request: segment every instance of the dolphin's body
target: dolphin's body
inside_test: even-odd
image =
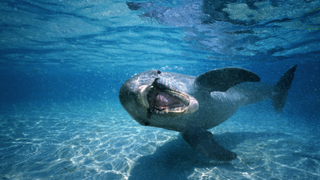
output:
[[[273,105],[276,111],[280,113],[284,106],[287,95],[287,92],[291,85],[297,65],[295,65],[288,70],[280,79],[276,85],[272,85],[258,82],[260,80],[259,76],[247,70],[239,68],[224,68],[209,71],[197,77],[155,70],[147,71],[134,76],[125,82],[121,88],[119,95],[120,101],[123,106],[130,115],[138,122],[142,125],[157,127],[180,132],[183,137],[190,145],[194,149],[206,157],[216,160],[222,160],[227,161],[235,159],[237,155],[219,145],[215,140],[211,132],[207,131],[225,121],[233,115],[240,107],[267,99],[272,98]]]

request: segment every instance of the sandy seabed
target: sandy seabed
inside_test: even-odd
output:
[[[238,158],[230,162],[221,162],[208,159],[194,151],[183,139],[179,133],[158,128],[146,127],[141,126],[130,117],[118,102],[112,103],[91,102],[51,103],[28,102],[1,106],[0,123],[0,179],[131,179],[246,179],[309,179],[320,179],[320,134],[317,128],[310,126],[303,117],[291,117],[285,114],[278,115],[272,111],[272,107],[263,103],[240,109],[234,116],[224,123],[210,130],[221,145],[237,153]]]

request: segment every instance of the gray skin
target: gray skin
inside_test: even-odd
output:
[[[224,68],[209,71],[197,77],[168,72],[162,72],[158,70],[152,70],[144,72],[134,76],[126,81],[121,88],[119,94],[120,102],[125,109],[139,124],[147,126],[157,127],[180,132],[182,136],[189,145],[201,154],[211,159],[225,161],[229,161],[235,159],[237,155],[221,146],[216,142],[212,133],[207,130],[212,128],[222,123],[232,116],[240,107],[267,99],[272,97],[273,106],[277,112],[281,112],[287,96],[287,92],[291,85],[297,65],[295,65],[288,70],[280,79],[276,85],[272,85],[258,82],[260,80],[259,76],[247,70],[239,68]]]

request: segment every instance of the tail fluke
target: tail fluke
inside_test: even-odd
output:
[[[286,92],[290,89],[292,81],[294,77],[294,73],[297,67],[297,65],[293,65],[286,73],[285,72],[274,87],[273,95],[272,96],[272,100],[273,106],[278,113],[280,113],[282,110],[285,104],[285,103],[288,93]]]

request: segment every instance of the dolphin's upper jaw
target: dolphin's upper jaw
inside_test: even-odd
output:
[[[197,111],[199,106],[197,100],[193,97],[188,94],[172,88],[162,87],[151,85],[143,85],[138,88],[137,93],[137,97],[139,104],[143,106],[149,113],[160,114],[180,115],[189,114],[193,113]]]

